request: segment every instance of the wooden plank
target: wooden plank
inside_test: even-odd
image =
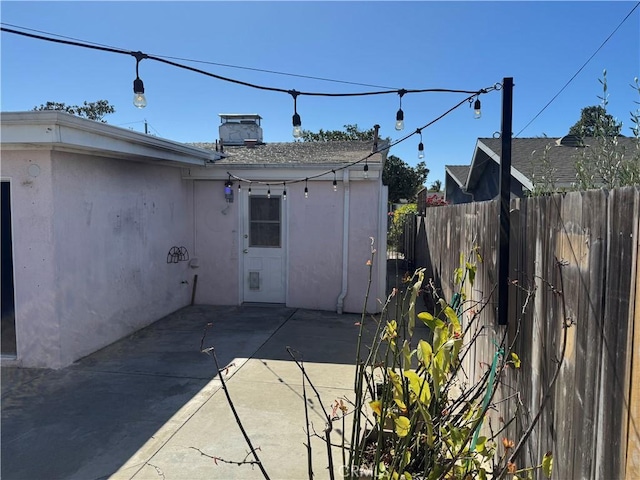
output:
[[[576,333],[575,346],[576,355],[575,393],[572,418],[576,440],[573,456],[573,478],[587,479],[594,478],[594,459],[598,433],[596,422],[599,402],[600,367],[603,337],[602,332],[602,320],[603,314],[602,297],[606,268],[607,210],[607,192],[601,189],[582,193],[582,224],[586,237],[587,245],[585,261],[587,265],[582,265],[580,279],[583,288],[578,307],[575,328]]]
[[[599,440],[603,443],[597,451],[596,462],[596,478],[620,478],[624,470],[624,456],[626,452],[626,439],[621,438],[626,430],[623,419],[628,419],[626,405],[628,398],[628,385],[623,382],[626,378],[629,310],[631,276],[630,267],[632,256],[632,229],[629,215],[633,210],[633,188],[611,190],[609,197],[609,229],[606,286],[604,293],[605,301],[605,311],[603,327],[604,342],[603,346],[601,382]]]
[[[630,346],[631,360],[629,383],[630,387],[629,404],[629,414],[627,430],[627,445],[625,478],[640,478],[640,212],[640,187],[635,190],[635,215],[636,221],[634,234],[635,256],[632,263],[635,264],[635,278],[632,287],[633,294],[630,325],[632,329],[629,336],[632,341]]]

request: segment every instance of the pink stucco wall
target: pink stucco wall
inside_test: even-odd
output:
[[[313,182],[310,188],[310,198],[304,199],[304,183],[290,186],[289,219],[288,223],[289,233],[289,255],[288,304],[293,307],[326,310],[335,310],[338,297],[341,291],[343,246],[343,217],[344,189],[340,188],[335,193],[330,182]]]
[[[54,249],[52,163],[48,151],[20,151],[2,152],[1,179],[10,181],[14,278],[16,329],[16,335],[18,358],[25,366],[40,366],[61,365],[60,334],[60,319],[56,312],[57,305],[55,288],[56,276],[55,251]],[[35,177],[29,174],[29,166],[35,169]]]
[[[315,181],[309,184],[310,197],[304,198],[304,182],[287,185],[288,196],[284,210],[286,217],[286,257],[287,283],[286,303],[288,307],[335,311],[343,286],[343,235],[345,190],[342,182],[338,182],[338,191],[334,193],[331,181]],[[196,255],[200,263],[196,302],[204,304],[236,305],[242,302],[240,275],[241,262],[239,245],[244,206],[237,193],[234,203],[226,203],[223,193],[224,182],[219,180],[195,180],[196,224]],[[371,294],[367,307],[371,313],[379,310],[380,284],[380,269],[385,267],[384,248],[380,249],[378,235],[381,188],[377,181],[350,181],[349,186],[349,241],[347,290],[343,308],[344,312],[361,313],[369,276],[369,267],[365,264],[370,257],[370,237],[374,237],[377,249],[382,251],[374,261]]]
[[[14,269],[16,273],[16,313],[18,364],[25,366],[60,367],[109,344],[189,303],[192,272],[187,262],[167,264],[167,254],[172,246],[185,246],[191,254],[193,247],[193,198],[192,183],[181,179],[180,169],[60,152],[3,151],[2,176],[12,178]],[[28,177],[28,164],[36,161],[42,170],[37,178]]]
[[[238,249],[239,225],[238,203],[237,199],[232,203],[227,203],[224,197],[224,182],[211,180],[201,181],[195,179],[194,184],[196,237],[194,255],[199,261],[199,268],[195,269],[194,273],[198,274],[198,279],[195,302],[201,304],[226,305],[239,305],[238,271],[239,259]]]

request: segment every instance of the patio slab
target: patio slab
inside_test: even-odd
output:
[[[232,400],[254,445],[260,448],[261,459],[272,479],[307,479],[302,374],[287,352],[287,345],[302,353],[306,369],[320,393],[325,409],[336,399],[350,394],[353,389],[353,370],[359,315],[299,310],[281,307],[224,307],[198,306],[184,308],[148,327],[60,371],[2,367],[2,478],[7,480],[64,479],[197,479],[201,478],[242,479],[263,478],[258,468],[212,461],[206,454],[236,462],[246,457],[248,449],[227,402],[211,358],[200,352],[200,344],[206,324],[211,323],[204,346],[214,346],[221,365],[230,365],[225,377]],[[318,438],[313,440],[315,479],[327,478],[325,446]],[[324,428],[322,406],[307,387],[311,421],[318,432]],[[342,462],[336,450],[336,473]]]

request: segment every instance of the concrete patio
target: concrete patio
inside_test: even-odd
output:
[[[307,479],[302,374],[285,349],[288,345],[303,353],[306,370],[320,392],[325,409],[330,407],[334,400],[352,394],[358,316],[276,307],[225,307],[195,306],[184,308],[142,330],[62,370],[2,368],[2,478],[6,480],[101,479],[240,479],[263,478],[257,466],[213,462],[207,455],[238,462],[247,457],[248,448],[234,420],[211,357],[199,352],[205,325],[213,324],[203,345],[214,346],[220,365],[230,365],[226,378],[235,407],[271,479]],[[328,478],[326,455],[322,440],[313,439],[315,478]],[[317,431],[324,429],[324,417],[317,399],[307,388],[310,419]],[[336,477],[341,478],[341,458],[336,458]],[[337,433],[332,441],[340,442]]]

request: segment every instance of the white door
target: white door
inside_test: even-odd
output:
[[[285,285],[285,238],[283,198],[278,194],[268,194],[264,192],[256,192],[251,194],[245,193],[244,229],[243,240],[244,244],[242,257],[243,267],[243,302],[272,303],[279,303],[284,304],[286,300]]]

